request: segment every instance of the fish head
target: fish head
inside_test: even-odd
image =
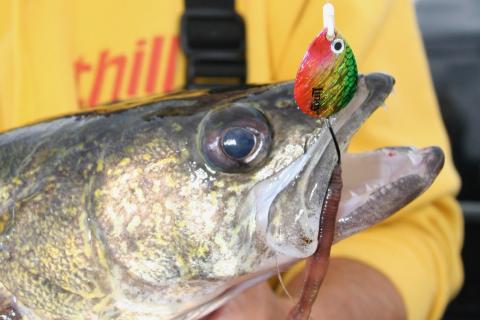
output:
[[[103,178],[101,189],[96,196],[98,223],[113,260],[120,266],[118,276],[133,299],[154,305],[168,305],[175,315],[183,314],[193,318],[212,310],[235,292],[271,275],[278,269],[311,255],[317,248],[321,208],[338,155],[326,120],[310,117],[299,110],[293,99],[293,82],[286,82],[253,88],[245,91],[212,93],[206,98],[197,97],[179,102],[182,106],[174,112],[166,112],[164,107],[146,113],[141,117],[149,124],[141,130],[136,129],[131,146],[121,149],[128,150],[128,161],[122,160],[119,152],[115,152],[116,160],[107,164],[111,173]],[[342,152],[345,186],[338,216],[335,237],[336,241],[385,219],[425,190],[437,175],[443,163],[443,153],[438,149],[388,148],[350,157],[345,151],[352,136],[386,98],[392,89],[395,80],[386,74],[371,74],[359,77],[357,93],[346,107],[329,120]]]

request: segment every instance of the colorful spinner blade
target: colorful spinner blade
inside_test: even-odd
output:
[[[294,87],[294,96],[298,105],[303,112],[314,117],[327,117],[337,112],[348,104],[354,95],[356,90],[358,73],[355,58],[351,48],[343,38],[336,32],[331,38],[327,35],[327,27],[312,42],[303,58],[296,76]]]

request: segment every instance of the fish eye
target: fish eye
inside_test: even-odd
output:
[[[240,160],[246,157],[254,150],[256,142],[256,138],[254,134],[251,130],[243,128],[230,128],[224,133],[222,141],[222,145],[224,153],[231,158],[235,160]]]
[[[338,38],[331,43],[331,51],[336,54],[339,54],[343,52],[345,47],[344,41],[342,39]]]
[[[216,170],[229,173],[246,172],[254,169],[262,162],[266,159],[269,153],[271,144],[271,128],[268,121],[260,110],[252,107],[242,106],[228,106],[219,110],[215,110],[206,115],[202,121],[198,132],[199,136],[199,148],[203,157],[208,165]]]

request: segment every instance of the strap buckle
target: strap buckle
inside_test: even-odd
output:
[[[246,83],[245,38],[245,27],[243,19],[233,9],[226,8],[196,7],[187,9],[181,17],[181,44],[187,58],[187,88],[195,88],[216,87],[228,85]]]

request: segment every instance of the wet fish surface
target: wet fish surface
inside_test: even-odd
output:
[[[284,267],[311,255],[317,249],[320,210],[337,155],[325,120],[308,117],[297,108],[293,98],[293,82],[285,82],[236,90],[186,92],[91,112],[67,116],[12,130],[0,135],[0,300],[17,308],[25,319],[197,319],[214,310],[243,290],[269,277],[276,272],[277,264]],[[443,165],[443,152],[435,147],[418,150],[406,147],[392,147],[356,155],[342,154],[344,186],[336,225],[335,240],[340,240],[386,218],[415,198],[431,184]],[[370,74],[359,78],[356,95],[349,104],[330,120],[343,153],[353,134],[387,97],[394,84],[393,78],[384,74]]]

